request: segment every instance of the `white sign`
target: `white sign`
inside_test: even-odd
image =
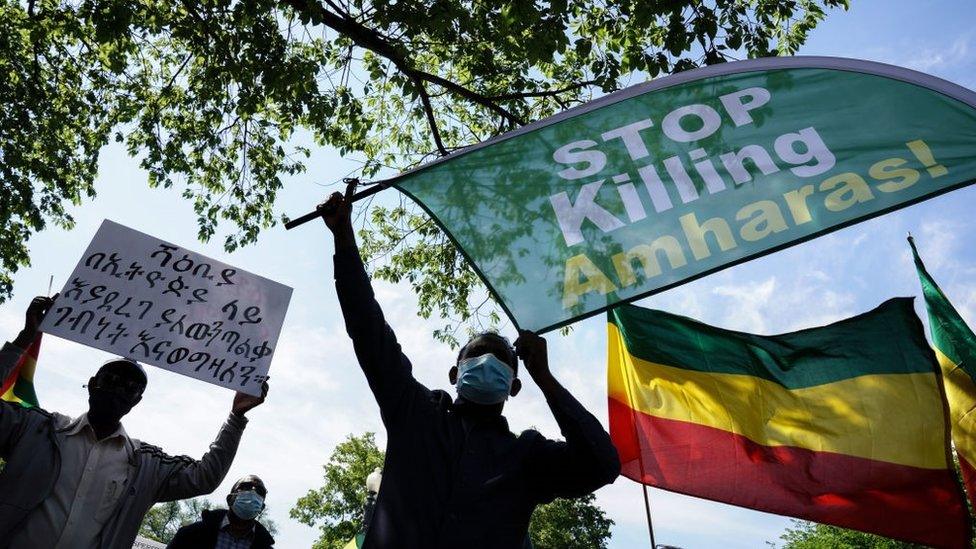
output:
[[[145,363],[256,396],[261,394],[292,292],[291,288],[112,222],[105,219],[42,324],[42,331]]]

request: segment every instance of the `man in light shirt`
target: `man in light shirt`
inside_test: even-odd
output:
[[[265,399],[240,393],[235,396],[231,414],[208,451],[199,461],[185,456],[170,457],[159,448],[129,437],[119,421],[140,401],[147,384],[146,372],[136,362],[121,358],[107,361],[88,382],[89,410],[75,419],[59,414],[0,401],[0,457],[7,461],[0,478],[0,549],[48,549],[131,548],[145,512],[156,502],[188,498],[211,493],[222,481],[232,463],[247,419],[243,415]],[[25,326],[13,343],[0,348],[0,380],[5,378],[37,333],[37,329],[54,299],[35,297],[27,311]]]

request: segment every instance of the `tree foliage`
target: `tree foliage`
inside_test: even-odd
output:
[[[839,549],[924,549],[925,546],[899,541],[876,535],[833,526],[797,520],[793,520],[793,525],[782,534],[780,539],[784,542],[781,549],[820,549],[824,548]]]
[[[154,505],[146,514],[140,527],[139,535],[162,543],[169,543],[181,527],[201,520],[201,511],[215,508],[213,503],[203,498],[195,498],[191,499],[167,502]],[[259,516],[258,521],[273,535],[277,533],[276,524],[269,518],[267,509]]]
[[[348,435],[346,440],[337,445],[324,467],[324,486],[310,491],[296,502],[290,513],[291,517],[309,526],[320,528],[321,534],[312,549],[340,549],[359,532],[363,521],[363,510],[367,494],[365,486],[366,476],[376,468],[382,468],[385,455],[376,445],[374,433],[368,432],[360,436]]]
[[[345,441],[337,445],[324,468],[324,486],[310,491],[297,501],[291,512],[291,517],[309,526],[320,528],[321,534],[312,549],[342,549],[362,528],[364,506],[366,499],[365,479],[376,468],[382,468],[386,454],[376,446],[374,433],[368,432],[360,436],[348,435]],[[536,508],[530,524],[530,535],[535,549],[597,549],[606,547],[613,521],[594,503],[595,498],[592,494],[579,499],[559,499]]]
[[[209,500],[202,498],[195,498],[187,500],[171,501],[154,505],[144,517],[138,535],[163,543],[169,543],[181,527],[200,520],[202,510],[212,509],[213,505]]]
[[[548,504],[537,507],[532,516],[529,531],[534,549],[605,549],[611,536],[610,529],[614,523],[595,503],[595,496],[590,494],[581,498],[571,499],[557,499]]]
[[[199,0],[0,0],[0,157],[0,177],[7,192],[0,194],[0,297],[10,293],[10,274],[29,261],[26,239],[49,223],[69,227],[73,222],[65,207],[93,195],[99,150],[113,138],[148,170],[150,186],[175,187],[194,206],[202,240],[214,236],[221,224],[227,250],[255,241],[259,231],[276,223],[275,199],[285,177],[304,171],[309,141],[362,162],[357,175],[368,178],[406,168],[647,78],[743,56],[792,55],[830,8],[847,5],[849,0],[605,0],[496,0],[403,0],[373,3],[362,0]],[[420,298],[420,314],[449,319],[439,336],[451,342],[457,327],[478,318],[497,319],[490,304],[474,302],[481,284],[442,232],[414,206],[403,203],[393,208],[375,207],[365,219],[363,250],[378,277],[392,281],[408,280]]]

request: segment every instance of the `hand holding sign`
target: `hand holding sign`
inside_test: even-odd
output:
[[[265,381],[262,385],[261,396],[254,396],[246,393],[238,392],[235,396],[232,407],[232,414],[242,417],[250,410],[260,405],[265,401],[269,388],[269,384]]]
[[[36,337],[41,323],[47,312],[53,304],[57,294],[53,297],[39,296],[35,297],[29,305],[25,315],[25,324],[23,329],[14,341],[13,344],[21,349],[26,349]]]
[[[291,294],[291,288],[105,220],[41,324],[40,330],[97,348],[255,396],[261,395]]]

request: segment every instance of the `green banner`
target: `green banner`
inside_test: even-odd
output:
[[[736,62],[683,73],[624,90],[461,151],[398,177],[395,186],[423,206],[463,251],[518,327],[542,332],[736,264],[971,183],[976,177],[976,93],[948,82],[903,68],[869,62],[835,58],[793,57]]]

